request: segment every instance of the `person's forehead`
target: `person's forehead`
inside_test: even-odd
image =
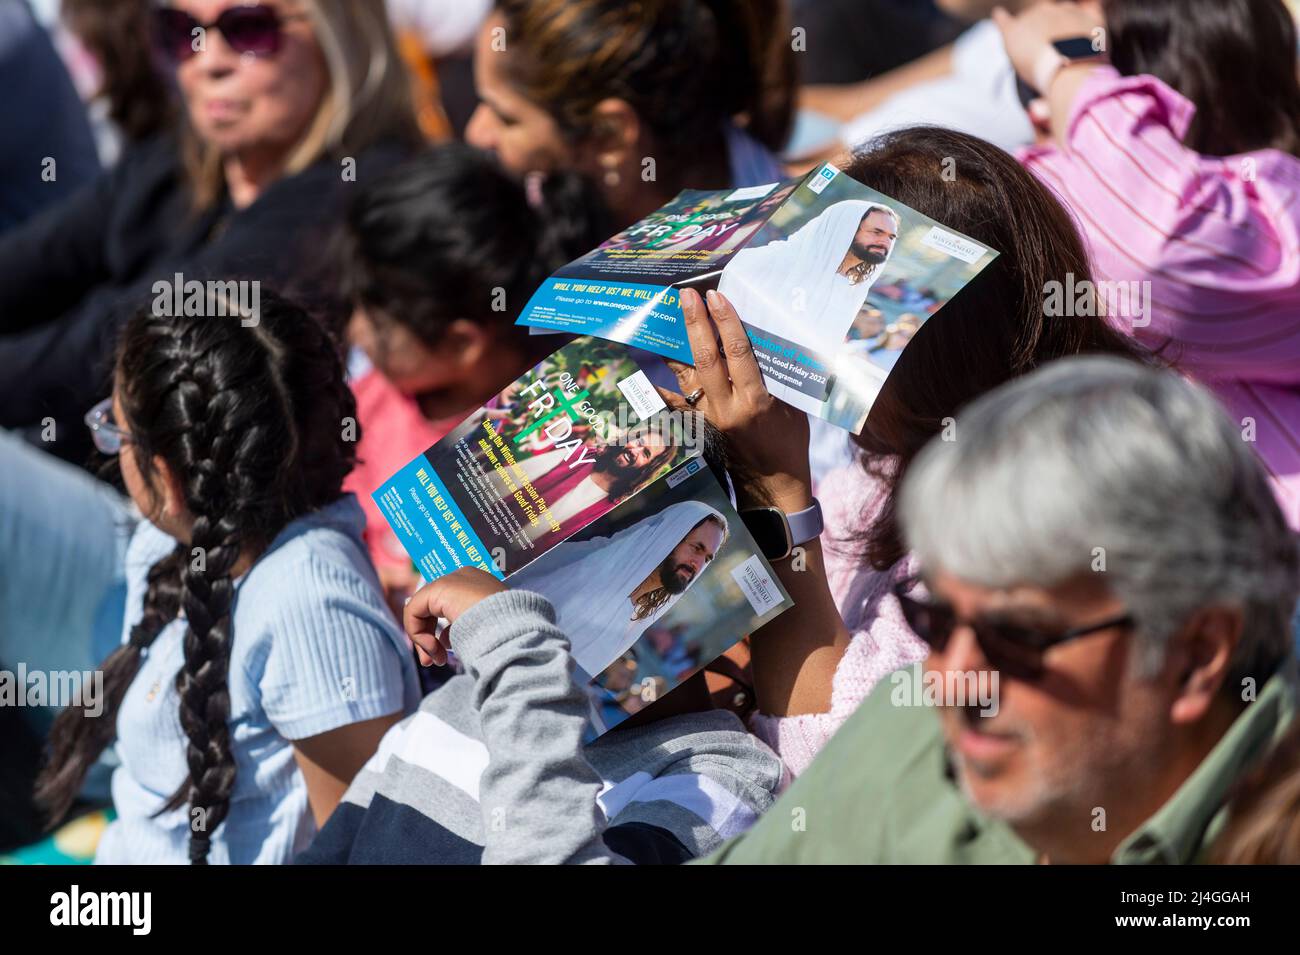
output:
[[[246,0],[173,0],[171,5],[191,14],[203,22],[211,22],[225,10],[234,7],[247,5]],[[304,0],[261,0],[262,5],[271,7],[281,14],[296,12],[306,6]]]
[[[713,543],[720,541],[723,533],[721,528],[716,521],[708,520],[693,529],[687,540],[692,542]]]
[[[507,72],[507,65],[510,54],[508,45],[503,48],[498,38],[504,37],[505,22],[501,15],[494,13],[480,29],[473,57],[473,70],[479,98],[487,102],[490,106],[513,113],[525,114],[532,112],[545,116],[545,111],[524,96],[514,85]]]
[[[1093,605],[1108,602],[1112,599],[1106,583],[1089,576],[1080,576],[1047,587],[1025,583],[996,588],[982,585],[939,571],[927,576],[927,585],[931,594],[952,604],[959,614],[966,616],[1015,612],[1036,617],[1071,617]]]

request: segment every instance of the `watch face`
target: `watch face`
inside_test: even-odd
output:
[[[1100,55],[1100,51],[1094,47],[1092,39],[1086,36],[1077,36],[1053,41],[1054,48],[1063,56],[1071,60],[1091,58]]]
[[[751,535],[769,561],[782,559],[790,554],[791,542],[787,521],[784,514],[776,508],[758,508],[741,512],[741,516]]]

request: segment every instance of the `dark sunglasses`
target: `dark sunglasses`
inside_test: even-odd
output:
[[[195,39],[207,30],[215,28],[221,33],[226,43],[237,53],[268,57],[278,52],[283,45],[283,24],[288,21],[306,18],[307,14],[282,15],[273,8],[262,4],[248,4],[228,7],[210,24],[202,24],[189,13],[173,7],[161,7],[153,11],[157,43],[162,53],[176,63],[183,62],[197,53]]]
[[[1044,655],[1050,648],[1081,637],[1117,627],[1131,627],[1134,622],[1130,614],[1126,613],[1099,622],[1054,633],[1002,621],[976,620],[964,622],[971,628],[984,655],[992,667],[1012,678],[1035,680],[1045,674]],[[921,600],[909,595],[919,582],[917,578],[908,578],[895,585],[894,593],[900,603],[906,621],[915,634],[936,652],[943,652],[959,622],[953,608],[945,603]]]

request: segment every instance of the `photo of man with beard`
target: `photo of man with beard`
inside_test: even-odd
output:
[[[726,516],[702,501],[685,501],[671,505],[611,535],[563,543],[509,578],[509,587],[543,594],[555,607],[558,625],[569,638],[573,659],[588,677],[599,674],[626,652],[654,622],[662,617],[701,576],[727,539],[729,531]]]
[[[552,530],[549,522],[543,521],[527,531],[538,552],[545,550],[592,522],[648,483],[660,468],[673,462],[678,449],[668,435],[649,430],[643,434],[630,436],[622,443],[607,444],[592,452],[586,452],[587,463],[570,468],[582,456],[559,450],[544,452],[521,462],[522,468],[559,526],[559,530]]]
[[[834,203],[784,239],[739,251],[724,268],[718,287],[748,327],[794,344],[821,362],[823,372],[829,370],[869,292],[892,253],[899,234],[900,218],[896,211],[883,204],[862,200],[846,200]],[[767,377],[771,394],[815,414],[821,405],[821,396],[814,397]]]

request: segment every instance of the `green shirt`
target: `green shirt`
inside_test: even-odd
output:
[[[1033,863],[1037,855],[1004,824],[984,818],[965,800],[951,775],[939,720],[930,707],[892,706],[889,680],[877,686],[806,771],[749,833],[732,840],[703,862],[741,864],[784,863]],[[1198,861],[1226,822],[1225,798],[1231,786],[1286,729],[1294,715],[1295,701],[1291,685],[1281,675],[1272,677],[1171,799],[1120,844],[1110,861],[1119,864],[1182,863]]]

